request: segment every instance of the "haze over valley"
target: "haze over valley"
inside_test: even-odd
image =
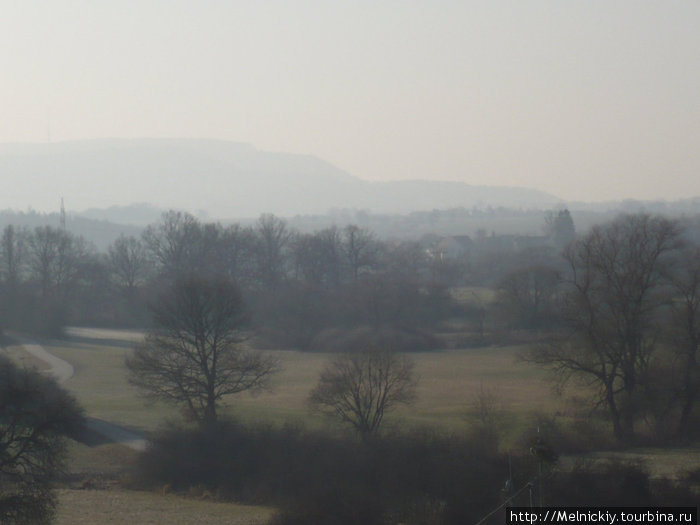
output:
[[[642,522],[634,508],[663,509],[666,522],[695,523],[700,489],[700,2],[623,0],[390,2],[294,0],[250,2],[172,0],[23,2],[3,2],[0,22],[0,521],[3,525],[101,523],[197,523],[203,525],[400,524],[503,525],[508,507],[609,508],[619,522]]]

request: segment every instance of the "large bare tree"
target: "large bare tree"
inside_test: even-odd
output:
[[[674,292],[674,300],[671,304],[671,316],[669,324],[671,335],[671,343],[676,355],[674,360],[680,370],[680,375],[672,377],[680,406],[680,416],[677,434],[687,437],[691,434],[691,415],[700,395],[700,246],[688,246],[678,259],[677,267],[669,274]]]
[[[606,408],[611,418],[615,435],[621,441],[634,435],[634,423],[640,412],[639,401],[642,383],[654,350],[658,331],[656,325],[660,308],[666,303],[662,295],[664,267],[670,253],[678,247],[679,227],[676,222],[662,217],[639,214],[621,216],[613,222],[593,228],[588,234],[571,245],[564,254],[570,270],[570,279],[561,311],[569,332],[563,337],[537,347],[530,353],[529,358],[554,370],[564,382],[574,376],[582,378],[598,389],[600,404]]]
[[[412,360],[389,349],[369,346],[360,350],[343,352],[334,357],[321,373],[318,383],[310,393],[309,402],[314,409],[339,417],[342,422],[350,424],[364,439],[376,434],[386,413],[399,404],[408,404],[414,400],[416,381],[413,371],[414,365]]]
[[[189,414],[201,424],[216,422],[217,410],[225,396],[265,387],[270,376],[278,367],[274,360],[249,350],[243,344],[245,339],[243,331],[246,320],[246,313],[238,288],[227,280],[206,280],[197,277],[176,282],[153,308],[154,327],[126,361],[130,382],[140,388],[146,395],[185,406]]]

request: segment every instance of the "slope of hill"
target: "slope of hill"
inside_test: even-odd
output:
[[[110,222],[103,220],[96,220],[71,214],[67,216],[66,225],[68,231],[84,238],[95,245],[98,250],[103,251],[121,235],[140,235],[142,227],[131,224],[117,223],[120,221]],[[0,213],[0,231],[11,224],[21,229],[32,230],[37,227],[43,226],[60,227],[60,217],[58,213],[45,214],[32,211],[26,212],[17,212],[3,209]]]
[[[155,207],[185,209],[199,215],[215,218],[253,217],[266,212],[287,216],[316,213],[341,208],[365,209],[377,213],[400,213],[438,208],[484,206],[500,207],[549,208],[560,201],[555,197],[533,189],[474,186],[456,182],[412,181],[371,183],[352,176],[327,162],[313,156],[263,152],[245,144],[214,140],[186,139],[106,139],[100,140],[36,144],[0,144],[0,177],[10,190],[0,194],[0,208],[57,210],[62,196],[71,210],[129,205],[136,202],[147,202]]]

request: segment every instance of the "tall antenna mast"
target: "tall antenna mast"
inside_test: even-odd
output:
[[[61,198],[60,221],[60,225],[63,230],[67,229],[66,228],[66,214],[64,204],[64,200],[62,196]]]

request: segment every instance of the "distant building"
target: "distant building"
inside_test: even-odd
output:
[[[458,235],[442,239],[436,246],[433,255],[441,260],[446,259],[456,259],[469,254],[475,245],[473,241],[468,235]]]

